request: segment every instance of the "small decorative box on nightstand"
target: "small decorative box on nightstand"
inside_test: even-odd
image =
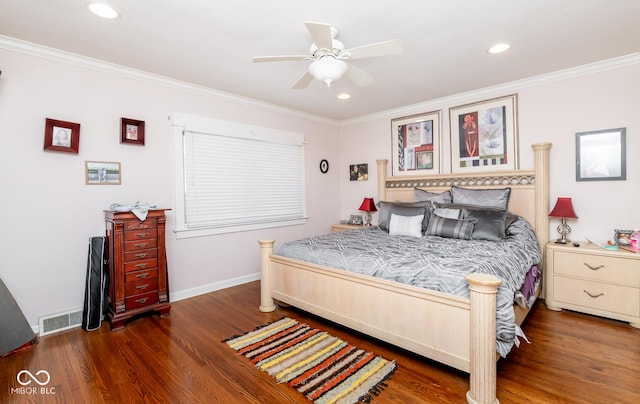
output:
[[[352,229],[361,229],[365,228],[365,226],[345,223],[341,223],[337,224],[333,224],[331,228],[331,231],[335,233],[335,232],[339,232]]]
[[[567,309],[629,322],[632,327],[640,328],[640,254],[623,250],[607,250],[589,243],[581,243],[579,248],[570,244],[564,245],[549,243],[547,246],[545,279],[546,287],[546,306],[552,310]]]

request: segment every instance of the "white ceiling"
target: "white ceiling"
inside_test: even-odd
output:
[[[279,0],[104,0],[119,11],[120,17],[114,20],[100,19],[87,10],[88,0],[0,0],[0,34],[169,77],[175,79],[307,112],[331,119],[342,120],[634,53],[640,50],[640,0]],[[328,23],[340,29],[339,39],[349,48],[392,39],[401,39],[404,54],[359,60],[351,62],[375,77],[373,84],[360,89],[344,77],[329,87],[316,80],[306,90],[291,90],[292,86],[305,71],[308,61],[252,63],[252,56],[308,53],[311,40],[304,21]],[[513,47],[504,54],[490,55],[485,50],[497,41],[508,41]],[[335,96],[342,92],[352,93],[352,100],[340,101]]]

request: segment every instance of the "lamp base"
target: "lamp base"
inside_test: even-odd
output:
[[[572,241],[566,238],[560,238],[555,241],[556,244],[568,244]]]

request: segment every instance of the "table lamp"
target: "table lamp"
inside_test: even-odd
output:
[[[548,217],[554,217],[561,218],[561,223],[558,225],[557,230],[561,237],[554,242],[560,244],[564,244],[571,243],[567,236],[571,231],[570,226],[566,222],[566,218],[578,218],[575,212],[573,207],[571,198],[559,197],[554,207],[550,213]]]
[[[373,212],[377,211],[373,198],[367,198],[365,197],[360,207],[359,206],[359,210],[367,212],[364,225],[366,226],[370,226],[371,224],[371,212]]]

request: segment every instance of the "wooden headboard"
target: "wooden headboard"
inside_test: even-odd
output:
[[[385,201],[396,201],[413,202],[414,187],[437,193],[448,190],[452,186],[479,189],[512,188],[509,203],[509,210],[527,219],[534,228],[542,249],[549,240],[549,154],[551,147],[551,143],[540,143],[532,145],[534,156],[534,170],[521,170],[488,172],[468,174],[447,174],[423,176],[386,176],[388,160],[377,160],[378,176],[378,200]]]

